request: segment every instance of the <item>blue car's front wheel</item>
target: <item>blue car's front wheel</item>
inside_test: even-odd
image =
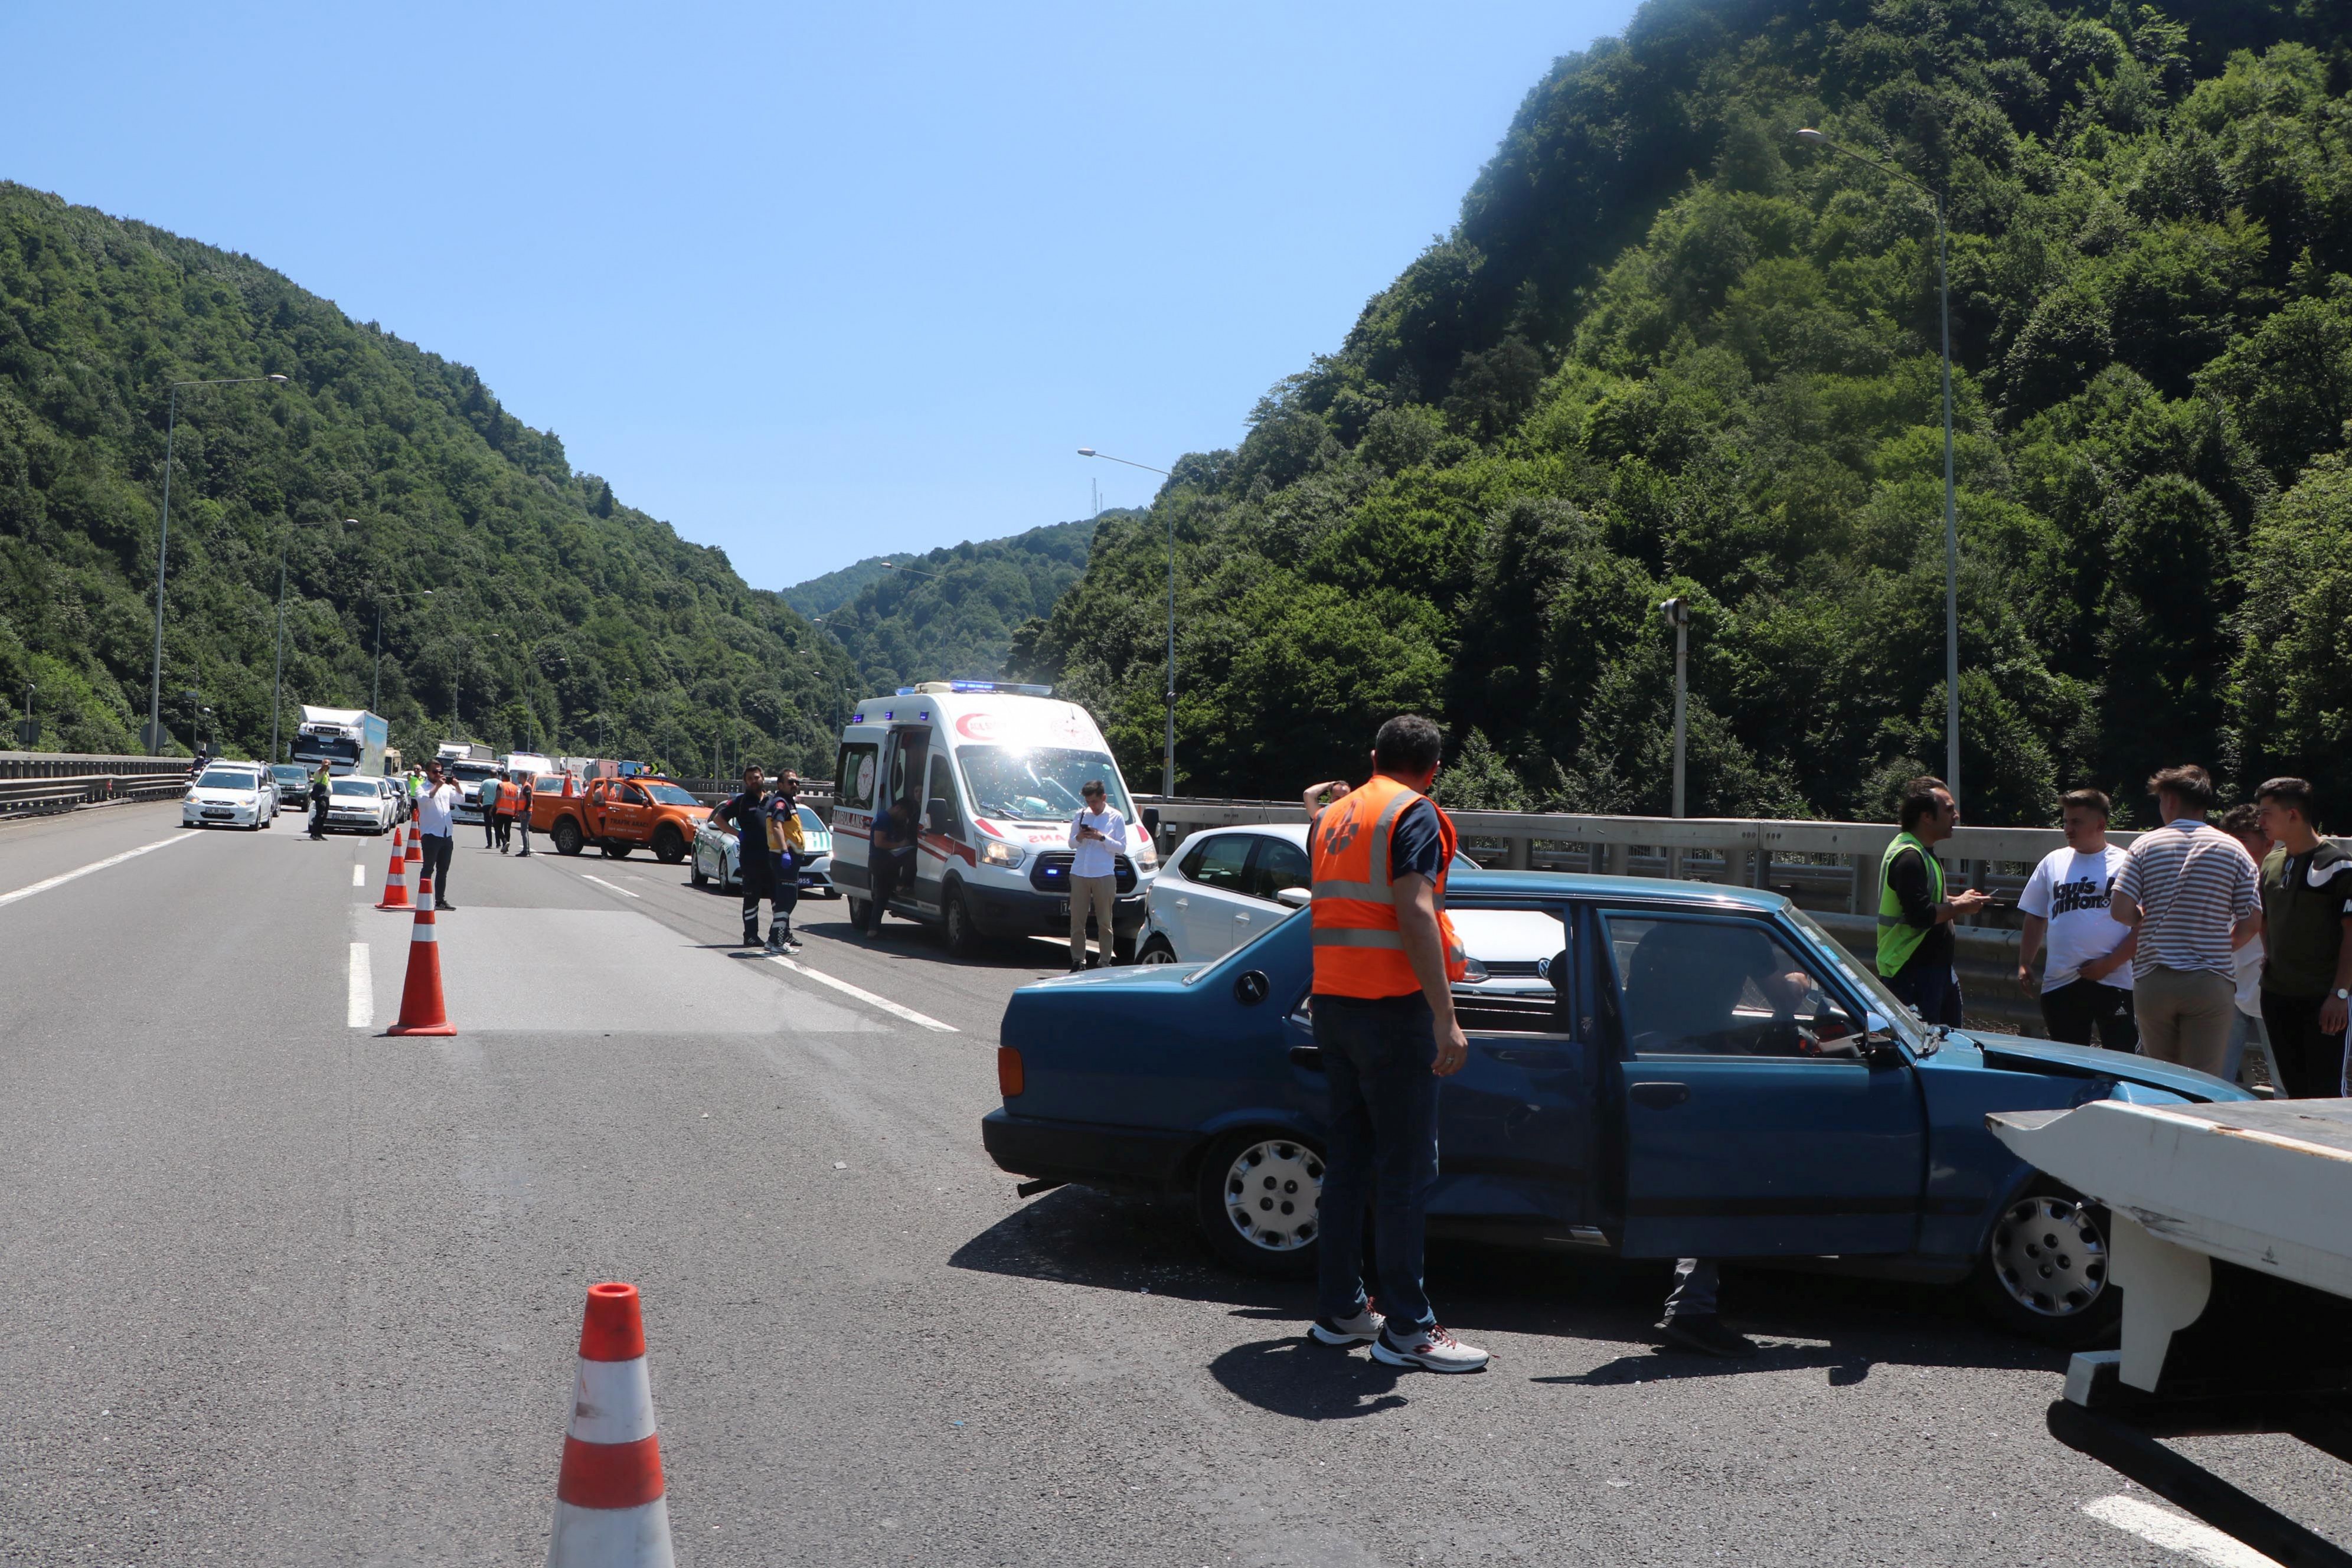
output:
[[[1224,1263],[1249,1272],[1281,1277],[1305,1277],[1314,1273],[1324,1165],[1321,1151],[1293,1135],[1249,1131],[1228,1134],[1211,1147],[1202,1161],[1197,1188],[1199,1224],[1211,1250]]]
[[[2062,1348],[2079,1349],[2110,1339],[2119,1320],[2120,1303],[2107,1279],[2106,1211],[2056,1182],[2038,1180],[2014,1197],[1996,1217],[1970,1284],[1972,1294],[1990,1318],[2011,1331]]]

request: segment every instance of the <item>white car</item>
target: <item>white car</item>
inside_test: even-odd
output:
[[[1147,922],[1136,959],[1140,963],[1208,963],[1258,936],[1310,902],[1311,868],[1307,847],[1307,826],[1300,825],[1251,825],[1199,830],[1180,843],[1150,890]],[[1563,949],[1562,929],[1558,920],[1535,912],[1454,909],[1451,918],[1472,963],[1463,986],[1494,993],[1549,987],[1550,961]],[[1477,871],[1477,864],[1457,852],[1451,874]]]
[[[374,775],[349,774],[331,780],[326,824],[327,830],[352,829],[380,835],[389,832],[395,824],[398,807],[388,781]]]
[[[740,887],[739,840],[734,835],[714,825],[707,816],[698,822],[690,855],[690,879],[697,888],[715,882],[722,892]],[[800,868],[799,880],[803,895],[828,898],[840,896],[832,878],[833,841],[831,831],[814,809],[803,804],[796,810],[806,841],[808,858]]]
[[[191,783],[183,802],[183,827],[217,826],[257,829],[268,826],[278,813],[275,784],[257,763],[213,763]]]

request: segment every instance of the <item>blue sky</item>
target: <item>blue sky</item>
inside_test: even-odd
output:
[[[1108,6],[432,5],[390,6],[11,5],[0,12],[0,175],[257,258],[361,319],[478,369],[514,414],[562,435],[572,461],[695,541],[720,545],[754,585],[780,587],[872,554],[993,536],[1087,513],[1091,479],[1109,506],[1147,500],[1153,477],[1076,458],[1081,444],[1152,463],[1236,441],[1258,394],[1339,342],[1363,303],[1454,217],[1462,193],[1551,59],[1623,27],[1631,1]]]

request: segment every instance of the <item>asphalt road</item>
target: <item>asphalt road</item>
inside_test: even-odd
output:
[[[735,951],[736,900],[688,888],[682,866],[487,854],[462,832],[440,941],[456,1039],[391,1039],[411,922],[375,911],[384,840],[306,841],[293,816],[262,834],[179,832],[175,807],[121,807],[0,828],[0,1563],[538,1563],[543,1560],[584,1286],[612,1277],[641,1287],[677,1553],[685,1563],[1264,1564],[2243,1563],[2042,1430],[2063,1358],[1982,1330],[1944,1292],[1733,1271],[1726,1313],[1769,1342],[1758,1361],[1726,1364],[1661,1352],[1651,1337],[1664,1272],[1448,1247],[1432,1254],[1432,1289],[1449,1325],[1497,1353],[1483,1376],[1403,1374],[1301,1342],[1307,1293],[1220,1272],[1175,1215],[1065,1188],[1024,1205],[980,1151],[977,1119],[994,1103],[995,1023],[1012,988],[1060,968],[1053,947],[958,964],[913,926],[854,937],[839,902],[803,904],[802,973]],[[2189,1444],[2197,1456],[2309,1524],[2352,1542],[2352,1499],[2312,1452],[2281,1438]],[[147,845],[146,852],[11,900],[10,894]]]

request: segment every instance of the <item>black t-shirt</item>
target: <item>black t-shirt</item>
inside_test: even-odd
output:
[[[1953,961],[1957,943],[1951,922],[1937,921],[1934,882],[1921,852],[1908,848],[1897,856],[1887,869],[1887,886],[1895,893],[1905,923],[1926,931],[1918,947],[1902,967],[1906,970],[1920,965],[1949,967]]]
[[[1424,797],[1405,810],[1394,823],[1390,851],[1391,881],[1407,874],[1420,875],[1434,883],[1445,861],[1441,826],[1435,806]]]
[[[740,834],[752,833],[764,848],[763,808],[768,798],[767,791],[742,792],[726,801],[714,816],[721,818]]]

